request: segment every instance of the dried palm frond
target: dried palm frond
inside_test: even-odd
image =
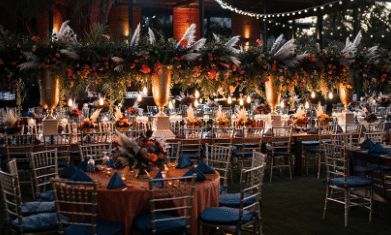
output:
[[[119,107],[117,105],[115,108],[116,112],[115,110],[115,118],[117,121],[121,119],[123,116],[121,111]]]
[[[222,111],[222,106],[220,105],[217,111],[216,116],[216,121],[218,119],[222,119],[226,117],[225,113]]]
[[[141,32],[141,28],[140,23],[139,23],[136,28],[136,29],[133,34],[131,39],[130,46],[137,46],[141,35],[140,36]]]
[[[181,41],[186,40],[187,40],[187,44],[186,47],[187,47],[192,44],[195,40],[196,24],[192,23],[194,24],[191,24],[190,26],[185,33],[181,40],[180,39],[178,43],[177,44],[177,48],[180,45]]]
[[[148,39],[151,44],[154,44],[155,40],[155,36],[153,32],[150,28],[148,28],[148,32],[149,36]]]
[[[272,54],[276,54],[275,51],[276,53],[279,47],[280,49],[280,45],[285,42],[283,34],[281,34],[273,43],[273,44],[270,50]]]
[[[296,40],[292,39],[288,41],[283,45],[282,45],[274,55],[275,58],[278,59],[282,60],[286,58],[290,55],[293,54],[296,46],[295,41]]]
[[[194,113],[194,110],[191,105],[190,106],[187,110],[187,115],[186,119],[190,122],[195,122],[196,120]]]
[[[355,38],[353,42],[351,42],[350,43],[349,38],[347,38],[345,48],[340,52],[344,53],[348,53],[349,57],[354,56],[357,51],[357,46],[360,44],[362,36],[361,31],[359,31]]]
[[[240,109],[239,109],[235,115],[236,119],[239,120],[246,120],[247,116],[246,118],[246,109],[244,108]]]
[[[297,118],[301,118],[304,114],[305,116],[305,111],[304,107],[299,107],[296,111],[294,115],[293,113],[293,117]]]
[[[10,109],[8,109],[7,108],[6,113],[3,120],[4,125],[8,126],[12,126],[17,122],[17,118],[15,116],[14,110]]]
[[[184,59],[184,60],[189,61],[193,61],[197,59],[200,55],[200,53],[190,53],[183,55]]]
[[[92,122],[96,122],[96,120],[99,116],[100,112],[101,112],[102,108],[95,110],[93,114],[92,114],[90,119],[91,119]]]
[[[239,35],[232,37],[226,44],[225,42],[225,46],[233,52],[239,54],[240,52],[240,50],[234,48],[239,40],[240,39],[240,35]]]
[[[213,36],[214,38],[217,43],[220,42],[220,37],[214,33],[213,32]]]
[[[323,108],[320,102],[319,101],[317,108],[315,109],[316,111],[316,117],[317,117],[321,116],[324,112],[323,113]]]
[[[204,45],[206,43],[206,39],[204,38],[202,38],[200,39],[189,47],[188,50],[190,52],[197,51],[201,49]]]
[[[68,49],[61,49],[60,51],[61,53],[66,55],[70,58],[76,60],[78,60],[80,57],[77,53]]]

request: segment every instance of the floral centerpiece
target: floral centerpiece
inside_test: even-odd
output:
[[[155,165],[161,169],[164,169],[166,163],[168,162],[166,149],[164,149],[162,143],[155,139],[151,138],[153,132],[150,130],[148,130],[145,136],[141,136],[135,139],[132,139],[121,133],[117,133],[118,137],[118,141],[119,147],[118,151],[119,155],[119,160],[118,164],[119,168],[122,168],[129,165],[129,170],[138,169],[138,176],[143,178],[143,176],[147,177],[149,172],[153,170],[151,165]]]
[[[222,106],[219,106],[218,110],[217,111],[215,121],[214,119],[213,125],[217,125],[219,127],[225,127],[229,126],[230,121],[229,120],[226,116],[224,112],[222,110]]]
[[[98,99],[92,103],[92,107],[95,108],[99,108],[103,111],[101,112],[105,112],[109,111],[109,104],[107,100],[102,98],[100,98]]]
[[[135,116],[140,114],[141,113],[141,109],[139,107],[139,102],[136,101],[133,106],[128,108],[125,112],[131,115],[131,116]]]
[[[379,104],[384,107],[388,107],[391,102],[390,98],[386,96],[382,95],[381,95],[378,101]]]
[[[181,91],[180,96],[177,96],[176,99],[177,100],[181,103],[180,104],[189,106],[194,103],[195,98],[193,96],[186,94],[188,95],[184,95]]]
[[[320,125],[327,125],[329,124],[331,120],[330,116],[326,114],[323,112],[323,108],[320,102],[319,101],[317,108],[315,109],[316,113],[317,120]]]
[[[307,123],[308,123],[308,119],[305,113],[305,111],[303,107],[299,107],[296,112],[293,116],[293,122],[295,125],[303,128],[306,127]]]
[[[377,115],[373,112],[367,112],[364,118],[365,121],[369,123],[373,123],[377,121],[378,120]]]
[[[191,128],[197,128],[201,126],[202,125],[202,121],[201,120],[196,118],[194,112],[194,110],[191,105],[190,106],[187,110],[187,114],[186,121],[187,126]]]
[[[267,104],[259,104],[253,111],[254,114],[267,114],[271,112],[271,109],[269,105]]]
[[[9,134],[15,134],[19,133],[21,129],[20,128],[18,125],[17,118],[16,118],[13,110],[11,109],[7,109],[7,111],[4,117],[3,122],[4,125],[6,129],[6,133]]]
[[[254,123],[253,124],[253,120],[249,117],[246,116],[246,109],[244,108],[240,109],[239,109],[235,115],[235,117],[237,120],[237,126],[240,127],[252,127]]]
[[[82,111],[77,108],[72,108],[74,109],[70,109],[67,113],[70,118],[78,118],[82,113]]]
[[[207,107],[212,107],[210,108],[217,107],[218,107],[218,103],[214,101],[208,100],[206,103]]]
[[[116,120],[114,125],[118,130],[125,131],[129,129],[131,125],[131,123],[127,117],[122,115],[122,113],[119,107],[117,106],[114,108],[116,109],[115,116],[115,120]]]
[[[82,131],[85,132],[91,132],[95,126],[93,122],[89,119],[91,118],[86,117],[88,118],[85,118],[82,122],[80,126]]]

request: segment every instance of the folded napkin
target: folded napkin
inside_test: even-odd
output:
[[[318,130],[314,127],[313,127],[306,133],[311,134],[318,134]]]
[[[201,162],[196,168],[202,172],[202,173],[207,174],[215,174],[216,172],[213,168],[208,165],[203,161],[201,161]]]
[[[179,161],[177,166],[176,167],[176,168],[181,169],[185,168],[185,167],[193,165],[193,164],[192,160],[188,157],[186,156],[182,156]]]
[[[72,164],[64,170],[60,175],[59,177],[62,178],[70,178],[79,170]]]
[[[364,149],[371,149],[374,145],[374,143],[370,140],[372,139],[367,139],[362,143],[361,142],[360,147]]]
[[[204,174],[198,169],[194,167],[193,167],[182,176],[191,176],[195,173],[197,174],[196,181],[202,181],[206,180],[206,178]]]
[[[116,164],[113,159],[110,159],[108,162],[109,167],[114,168],[112,169],[116,169]]]
[[[112,177],[107,186],[107,189],[114,189],[120,187],[126,186],[126,185],[122,180],[119,174],[117,173],[119,172],[115,172],[115,173]]]
[[[152,182],[153,185],[159,188],[163,188],[164,187],[164,183],[163,181],[160,181],[156,182]],[[162,174],[160,171],[155,177],[154,179],[162,179],[163,177],[162,178]]]
[[[383,148],[380,143],[375,143],[373,147],[369,149],[368,154],[389,154],[388,151]]]
[[[343,133],[343,128],[342,130],[341,126],[338,125],[337,128],[337,132],[335,133]]]
[[[68,180],[73,181],[90,182],[94,181],[82,170],[80,169]]]

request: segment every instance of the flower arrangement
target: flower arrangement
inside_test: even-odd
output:
[[[304,128],[308,122],[308,119],[305,113],[305,111],[303,107],[299,107],[296,112],[293,116],[293,123],[298,126]]]
[[[131,114],[132,116],[136,116],[136,115],[140,114],[141,110],[139,107],[139,102],[136,101],[133,106],[128,108],[125,112]]]
[[[390,101],[389,97],[385,96],[381,96],[378,101],[379,104],[384,107],[388,107],[391,102],[391,99]]]
[[[253,111],[254,114],[267,114],[271,112],[271,109],[269,105],[267,104],[259,104]]]
[[[327,125],[329,124],[331,119],[329,118],[331,117],[323,112],[323,108],[320,102],[319,101],[317,108],[315,109],[316,113],[317,120],[320,125]]]
[[[194,110],[191,105],[190,106],[187,110],[187,115],[186,120],[188,128],[189,127],[200,127],[202,125],[202,121],[201,120],[196,118],[194,112]]]
[[[224,112],[222,112],[222,106],[219,106],[218,111],[217,109],[216,117],[213,123],[213,125],[217,125],[222,126],[224,127],[229,125],[230,121],[229,120],[226,116]]]
[[[253,120],[249,117],[246,116],[246,109],[244,108],[240,109],[239,109],[235,115],[235,116],[237,120],[237,126],[240,127],[252,127],[254,123],[253,124]]]
[[[115,122],[115,127],[121,130],[128,130],[131,125],[131,123],[127,117],[123,116],[121,111],[117,105],[115,108],[116,109],[115,116],[116,121]]]
[[[207,106],[210,107],[218,107],[218,103],[214,101],[208,100],[206,103]]]
[[[369,123],[372,123],[377,121],[378,119],[377,120],[377,115],[373,112],[367,112],[364,118],[365,121]]]
[[[72,118],[76,118],[80,116],[82,114],[82,110],[81,112],[78,108],[74,108],[72,109],[71,109],[67,112],[68,116]]]
[[[85,118],[82,122],[80,126],[83,131],[86,132],[91,132],[94,127],[95,127],[94,123],[89,119],[91,118],[86,117],[88,118]]]
[[[145,136],[141,136],[135,139],[132,139],[121,133],[117,133],[118,137],[118,143],[120,147],[118,148],[119,158],[118,166],[122,168],[129,165],[129,170],[135,169],[139,169],[139,173],[143,168],[149,172],[152,171],[151,163],[163,170],[165,164],[168,162],[166,150],[163,147],[162,143],[155,139],[151,138],[153,133],[151,130],[148,130]]]
[[[17,119],[13,110],[7,108],[7,111],[4,117],[3,122],[4,125],[6,129],[6,133],[9,134],[16,134],[20,132],[20,127],[18,126]]]
[[[180,96],[177,96],[176,99],[177,100],[181,103],[180,104],[189,106],[194,103],[195,98],[191,95],[184,95],[181,91]]]

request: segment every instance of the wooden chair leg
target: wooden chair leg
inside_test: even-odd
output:
[[[348,223],[348,211],[349,205],[348,190],[344,190],[345,202],[344,209],[344,213],[345,227],[347,227]]]
[[[320,176],[321,164],[321,154],[319,154],[318,157],[318,168],[317,177],[319,180]]]
[[[323,220],[327,219],[326,218],[326,214],[328,202],[329,194],[329,187],[327,184],[326,189],[326,194],[324,208],[323,216]]]
[[[369,221],[372,222],[372,218],[373,202],[373,189],[371,186],[370,193],[370,202],[369,217]]]
[[[292,173],[292,165],[291,167],[292,161],[291,156],[288,156],[289,166],[289,170],[290,180],[292,181],[293,180]]]
[[[274,160],[273,156],[271,156],[271,160],[270,175],[270,184],[272,181],[273,167]]]

